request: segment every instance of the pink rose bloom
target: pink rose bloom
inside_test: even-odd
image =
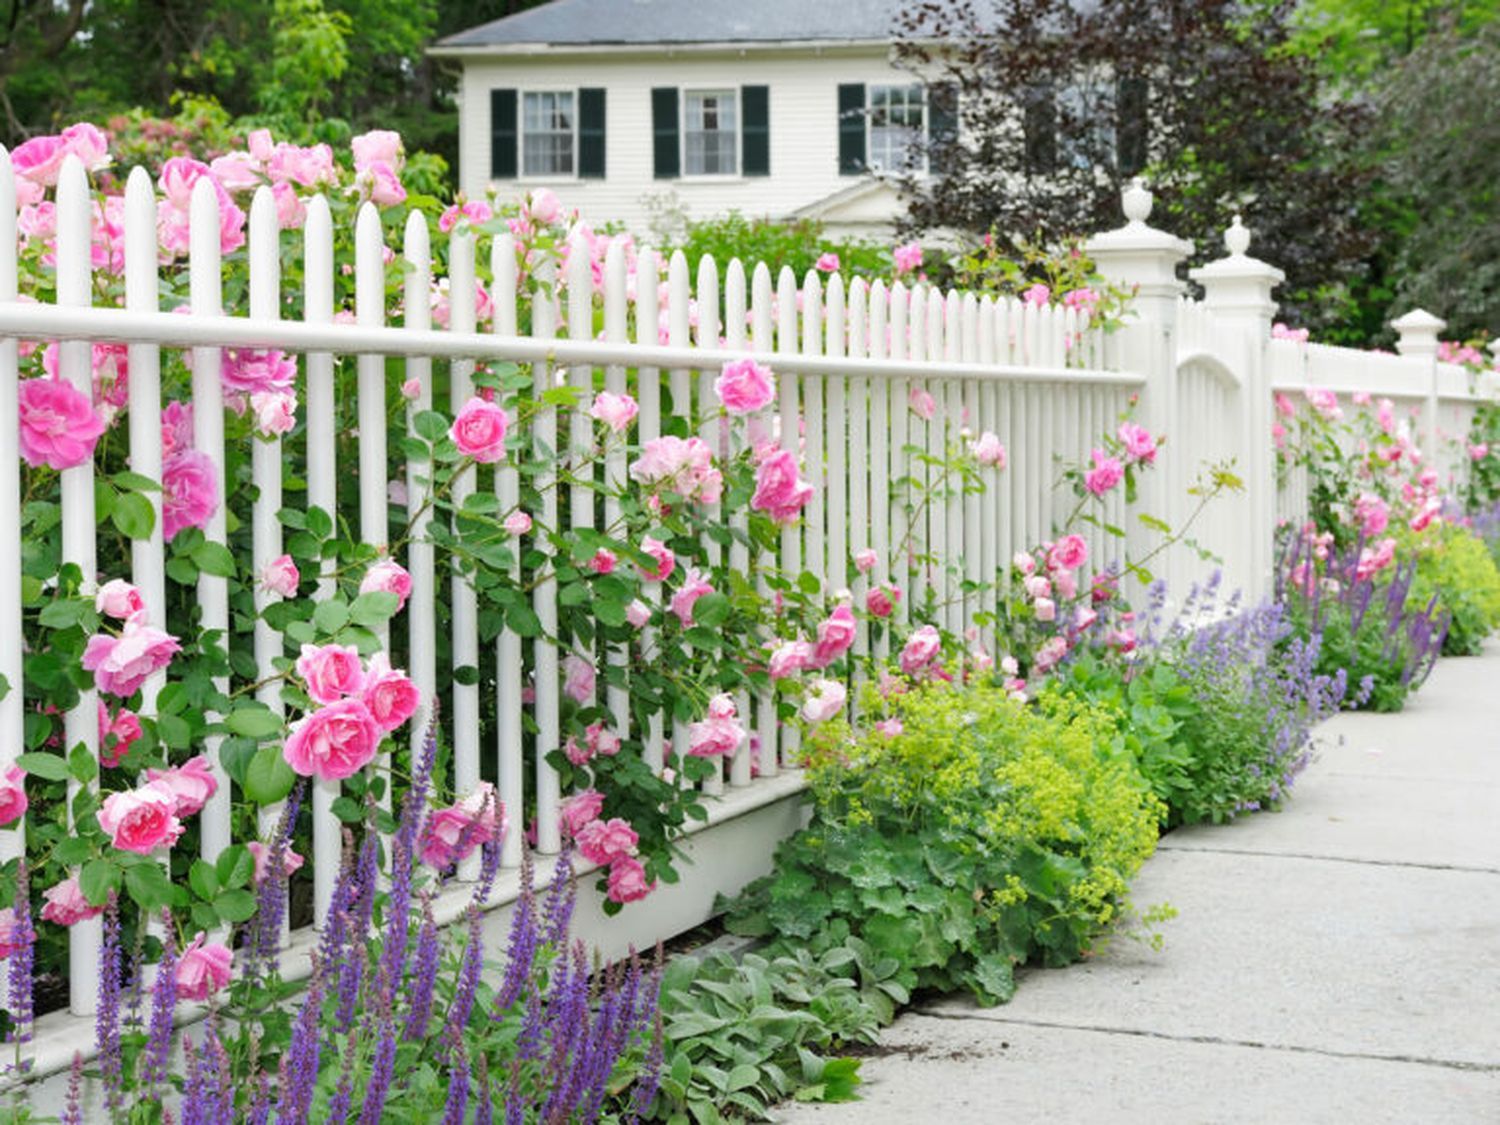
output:
[[[322,704],[332,703],[344,696],[356,694],[363,688],[364,674],[358,649],[352,645],[329,644],[321,645],[303,644],[294,668],[306,685],[309,696],[315,701]]]
[[[853,644],[857,627],[852,610],[848,604],[840,604],[833,611],[817,628],[817,642],[814,650],[813,661],[817,667],[824,667],[847,651]]]
[[[290,555],[284,554],[270,562],[263,568],[260,580],[262,588],[266,591],[287,598],[295,597],[300,583],[300,574]]]
[[[1117,591],[1117,577],[1112,574],[1096,574],[1092,582],[1090,594],[1093,604],[1098,605],[1111,601]]]
[[[900,719],[894,717],[877,721],[873,726],[874,730],[883,736],[892,738],[901,735],[904,731],[904,725]]]
[[[647,535],[641,540],[640,551],[657,561],[654,570],[638,566],[638,571],[646,581],[665,582],[675,570],[676,563],[674,554],[663,542]]]
[[[89,905],[82,892],[78,877],[74,875],[47,889],[43,895],[45,902],[40,915],[45,920],[66,927],[102,914],[105,907]]]
[[[43,187],[55,185],[65,158],[72,150],[62,136],[49,135],[36,137],[17,146],[11,154],[11,162],[16,175]]]
[[[594,754],[608,757],[612,757],[618,754],[622,746],[621,739],[601,723],[592,723],[586,729],[586,742]]]
[[[321,780],[342,780],[364,768],[376,755],[381,735],[380,730],[362,699],[345,698],[312,712],[293,725],[283,748],[284,759],[297,775],[315,777]]]
[[[971,443],[971,452],[981,465],[1002,469],[1006,467],[1008,453],[996,434],[985,430],[977,441]]]
[[[539,188],[530,193],[526,206],[526,213],[535,222],[542,225],[548,225],[557,221],[562,216],[562,205],[555,193],[545,188]]]
[[[649,623],[651,616],[651,610],[641,599],[634,599],[626,608],[625,613],[627,621],[633,628],[640,629]]]
[[[1051,290],[1046,284],[1036,283],[1021,293],[1021,300],[1027,304],[1039,308],[1047,305],[1051,299]]]
[[[362,169],[374,163],[383,163],[398,170],[404,161],[404,148],[400,134],[390,130],[372,130],[351,138],[351,149],[356,169]]]
[[[1075,612],[1073,624],[1074,629],[1081,632],[1092,626],[1098,619],[1098,613],[1090,608],[1079,606]]]
[[[606,548],[599,548],[588,564],[590,570],[597,574],[608,575],[613,572],[617,564],[617,555],[612,551]]]
[[[1337,396],[1333,391],[1319,388],[1307,388],[1304,393],[1307,400],[1320,415],[1330,421],[1337,420],[1342,417],[1342,410],[1339,406]]]
[[[0,775],[0,825],[7,825],[19,819],[26,811],[29,804],[24,785],[26,774],[19,766],[10,763]]]
[[[1372,403],[1373,397],[1370,392],[1364,391],[1359,391],[1351,393],[1351,402],[1357,406],[1367,406]]]
[[[162,517],[164,538],[169,542],[181,531],[190,527],[204,528],[218,509],[220,492],[218,468],[207,455],[189,448],[177,451],[164,460],[162,483]]]
[[[1088,548],[1083,536],[1076,534],[1070,534],[1060,538],[1048,551],[1047,562],[1049,570],[1076,570],[1084,565],[1088,558]]]
[[[209,164],[209,169],[212,176],[227,192],[239,192],[252,190],[263,182],[260,170],[260,163],[248,152],[231,152],[213,159]]]
[[[1046,577],[1038,575],[1033,575],[1025,579],[1023,586],[1028,596],[1034,599],[1050,596],[1052,591],[1051,581]]]
[[[1395,430],[1394,402],[1388,398],[1381,398],[1377,404],[1377,420],[1380,427],[1385,434],[1390,434]]]
[[[1118,459],[1108,455],[1103,450],[1095,448],[1091,453],[1095,467],[1084,474],[1085,488],[1094,495],[1101,497],[1117,486],[1124,479],[1123,467]]]
[[[84,463],[91,458],[98,440],[106,428],[106,422],[97,415],[90,400],[69,383],[48,378],[21,380],[18,387],[20,455],[32,467],[45,465],[60,471]]]
[[[1441,499],[1437,497],[1430,497],[1422,506],[1416,515],[1409,520],[1409,527],[1414,532],[1421,532],[1431,525],[1440,512],[1442,503]]]
[[[168,458],[177,452],[191,447],[193,440],[193,412],[191,403],[172,400],[163,408],[161,418],[161,428],[163,452],[164,458]]]
[[[1135,633],[1127,628],[1117,628],[1109,631],[1106,635],[1106,643],[1111,647],[1122,654],[1127,654],[1135,650],[1138,642]]]
[[[304,148],[283,142],[276,144],[267,160],[267,174],[274,183],[292,182],[304,187],[312,187],[322,184],[333,184],[337,178],[337,171],[331,148],[326,143]]]
[[[1157,442],[1143,426],[1136,423],[1127,421],[1120,424],[1117,431],[1118,436],[1125,448],[1126,454],[1130,459],[1147,464],[1154,463],[1157,452]]]
[[[482,225],[491,221],[493,212],[489,205],[482,201],[453,203],[440,216],[438,225],[441,232],[448,233],[462,220],[473,225]]]
[[[766,512],[775,523],[784,526],[794,523],[813,494],[813,486],[800,478],[797,458],[790,450],[778,450],[762,461],[757,470],[755,491],[751,500],[751,507],[756,510]]]
[[[1037,651],[1034,661],[1035,670],[1043,674],[1057,665],[1067,654],[1068,646],[1066,639],[1060,636],[1052,636]]]
[[[1033,604],[1034,613],[1037,620],[1043,622],[1051,622],[1055,620],[1056,614],[1056,607],[1054,601],[1049,597],[1037,597]]]
[[[1053,585],[1056,595],[1063,599],[1073,599],[1077,593],[1077,581],[1073,572],[1068,570],[1060,570],[1053,575]]]
[[[1386,538],[1378,543],[1374,549],[1367,547],[1361,551],[1356,568],[1356,575],[1359,580],[1368,580],[1381,570],[1390,565],[1394,560],[1396,541],[1392,538]]]
[[[559,815],[562,832],[567,837],[576,837],[585,826],[598,818],[603,809],[604,797],[599,791],[591,788],[582,791],[562,801],[559,806]]]
[[[370,660],[363,682],[361,697],[376,725],[383,733],[390,733],[403,725],[417,710],[421,702],[420,691],[403,670],[392,669],[386,652],[377,652]]]
[[[293,387],[297,372],[296,360],[279,350],[235,349],[224,349],[221,367],[221,382],[226,392],[252,394],[260,392],[288,392]]]
[[[812,666],[813,648],[807,641],[797,640],[783,642],[774,649],[768,661],[768,673],[773,681],[783,679]]]
[[[435,810],[429,818],[419,849],[422,862],[438,870],[443,870],[464,859],[480,846],[502,839],[508,827],[505,811],[491,783],[481,782],[472,794],[451,806]]]
[[[251,841],[245,845],[254,860],[253,883],[258,886],[264,882],[269,873],[269,865],[272,858],[273,848],[259,841]],[[283,847],[282,852],[282,871],[285,876],[290,876],[304,865],[305,859],[289,847]]]
[[[300,230],[306,219],[306,206],[290,183],[280,182],[273,186],[272,191],[277,213],[278,227],[282,230]]]
[[[800,713],[805,720],[812,723],[823,722],[842,712],[847,701],[847,691],[844,685],[836,680],[821,679],[813,682]]]
[[[605,391],[596,395],[590,409],[590,415],[607,426],[615,433],[623,433],[638,414],[639,408],[636,400],[627,394],[615,394]]]
[[[926,670],[939,655],[941,648],[941,638],[936,628],[931,625],[924,625],[913,632],[907,641],[900,655],[900,667],[904,674],[915,675]]]
[[[402,397],[409,401],[416,401],[420,396],[422,388],[421,381],[415,378],[404,380],[401,386],[401,391]]]
[[[230,983],[233,955],[229,947],[220,942],[206,943],[205,934],[200,931],[183,951],[177,963],[175,974],[176,995],[180,998],[203,1001]]]
[[[565,756],[572,765],[581,767],[587,764],[594,756],[593,749],[586,742],[580,743],[575,736],[570,736],[566,739],[563,749]]]
[[[1078,310],[1086,314],[1092,314],[1100,301],[1100,295],[1090,287],[1083,287],[1065,292],[1062,299],[1064,307]]]
[[[0,962],[32,944],[36,936],[34,930],[24,928],[14,906],[0,911]]]
[[[776,378],[769,369],[749,359],[744,359],[726,363],[714,385],[715,392],[726,411],[731,414],[742,415],[758,412],[773,402],[776,395]]]
[[[509,422],[507,415],[501,407],[478,396],[470,399],[458,413],[450,430],[450,435],[460,453],[481,463],[494,463],[506,458],[505,439]]]
[[[247,136],[246,143],[247,148],[253,158],[262,165],[271,158],[274,150],[272,135],[269,129],[261,128],[250,131]]]
[[[699,598],[715,592],[713,587],[695,567],[688,571],[684,585],[674,593],[670,601],[669,610],[676,615],[684,628],[691,627],[693,606]]]
[[[112,719],[105,704],[101,700],[98,704],[98,737],[100,749],[100,763],[107,768],[116,768],[128,752],[133,743],[142,736],[143,732],[138,716],[127,708],[121,708]],[[113,736],[115,740],[112,750],[108,744],[108,739]]]
[[[395,170],[383,162],[374,162],[357,171],[355,183],[360,190],[368,192],[368,198],[378,207],[397,206],[407,200],[407,194]]]
[[[108,794],[96,815],[98,822],[116,848],[146,855],[159,846],[171,846],[184,831],[175,811],[176,801],[172,794],[152,783],[137,789]]]
[[[256,430],[268,437],[282,436],[295,428],[297,400],[295,395],[287,392],[255,392],[250,397],[250,407],[255,419]]]
[[[735,706],[731,697],[721,693],[710,701],[707,719],[689,725],[689,755],[701,757],[726,756],[733,755],[746,738],[746,733],[737,720]]]
[[[532,519],[526,512],[518,510],[509,514],[503,522],[503,527],[510,535],[519,537],[529,532],[533,525]]]
[[[936,412],[936,402],[933,396],[926,390],[920,387],[912,387],[909,396],[909,406],[912,412],[916,414],[925,421],[931,421]]]
[[[821,272],[830,273],[838,272],[841,266],[839,255],[832,252],[823,252],[815,262],[815,269]]]
[[[166,769],[148,769],[147,776],[153,787],[170,795],[175,803],[175,813],[180,819],[198,813],[217,790],[218,784],[206,756],[199,755],[180,766]]]
[[[616,858],[635,854],[639,837],[628,822],[620,818],[614,818],[608,821],[594,820],[583,827],[576,836],[579,853],[590,862],[602,865],[609,864]]]
[[[869,573],[878,565],[879,559],[878,553],[874,549],[866,548],[854,554],[854,562],[858,571],[863,574]]]
[[[176,209],[183,212],[190,212],[193,189],[200,178],[208,176],[212,179],[210,167],[201,161],[189,157],[177,156],[166,160],[161,167],[158,185],[167,202]]]
[[[722,493],[722,474],[713,466],[712,451],[705,441],[696,437],[685,439],[673,436],[665,436],[646,442],[639,458],[630,465],[630,477],[653,492],[670,491],[688,500],[709,504],[717,503]]]
[[[1389,507],[1381,497],[1371,494],[1363,494],[1357,498],[1354,504],[1354,516],[1360,525],[1363,536],[1372,538],[1385,530],[1389,521]]]
[[[1487,443],[1469,443],[1467,446],[1467,452],[1471,460],[1476,462],[1484,459],[1489,454],[1489,447]]]
[[[870,590],[866,597],[866,610],[871,616],[881,619],[889,618],[894,611],[895,605],[899,602],[901,595],[899,587],[892,586],[888,587],[882,586]]]
[[[656,887],[655,880],[648,884],[646,880],[644,866],[634,856],[619,856],[611,863],[607,879],[607,899],[622,904],[642,899],[651,893]]]
[[[565,679],[564,692],[577,703],[584,704],[591,699],[595,690],[596,674],[594,667],[590,662],[573,653],[563,661],[563,670]]]
[[[139,589],[123,579],[116,578],[110,580],[100,587],[95,600],[96,611],[114,618],[125,620],[144,610],[144,602]]]
[[[1031,554],[1023,552],[1016,552],[1012,559],[1012,567],[1024,576],[1029,576],[1034,573],[1037,564],[1035,559]]]
[[[895,271],[898,275],[920,269],[923,258],[923,250],[919,241],[912,241],[905,244],[894,247],[892,251]]]
[[[89,639],[82,658],[83,669],[94,673],[95,685],[99,691],[125,698],[133,694],[150,675],[168,666],[180,647],[176,638],[138,620],[127,620],[119,637],[98,633]]]
[[[398,596],[397,613],[403,609],[412,590],[412,580],[408,571],[398,563],[391,559],[381,559],[369,567],[362,579],[358,593],[385,592]]]

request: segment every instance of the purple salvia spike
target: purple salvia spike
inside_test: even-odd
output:
[[[539,936],[533,883],[534,871],[530,849],[523,846],[520,879],[520,896],[514,905],[508,946],[506,971],[495,1000],[494,1018],[501,1019],[521,995],[522,986],[531,978]]]
[[[157,1083],[167,1079],[169,1058],[176,1002],[176,969],[177,951],[170,911],[163,910],[163,951],[152,992],[152,1008],[145,1055],[143,1079],[148,1096]]]
[[[325,1119],[331,1125],[344,1125],[348,1118],[352,1102],[355,1063],[358,1050],[359,1036],[350,1035],[345,1045],[339,1079],[334,1094],[329,1103]]]
[[[556,858],[552,884],[549,888],[545,909],[546,926],[542,940],[547,944],[565,946],[570,927],[572,913],[576,897],[576,888],[573,884],[572,852],[571,845],[566,845]]]
[[[451,1071],[446,1105],[442,1125],[463,1125],[467,1104],[470,1072],[468,1057],[460,1042],[457,1049],[451,1053]]]
[[[12,941],[17,943],[8,960],[8,992],[17,1060],[13,1068],[23,1075],[30,1069],[30,1061],[20,1058],[24,1047],[32,1039],[34,1014],[33,973],[36,933],[32,922],[28,865],[23,857],[18,863],[12,913]]]
[[[477,1055],[476,1078],[476,1103],[474,1125],[493,1125],[493,1115],[492,1092],[486,1054],[482,1050]]]
[[[431,901],[430,896],[424,898],[423,909],[424,919],[418,941],[409,991],[410,1001],[404,1037],[407,1041],[421,1041],[426,1038],[441,951],[438,928],[433,917]]]
[[[381,1120],[391,1081],[393,1076],[396,1053],[396,1032],[394,1015],[388,1004],[383,1007],[380,1017],[379,1034],[370,1067],[370,1072],[361,1109],[359,1125],[377,1125]]]
[[[119,1017],[121,960],[120,955],[120,928],[116,895],[111,891],[105,911],[99,969],[99,985],[96,1018],[96,1047],[101,1075],[106,1093],[106,1101],[112,1119],[117,1117],[123,1105],[123,1083]]]

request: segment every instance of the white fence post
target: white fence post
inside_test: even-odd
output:
[[[1398,333],[1397,351],[1404,357],[1425,360],[1427,369],[1424,383],[1424,453],[1430,464],[1436,464],[1439,454],[1438,439],[1438,367],[1437,360],[1438,336],[1447,326],[1446,321],[1418,307],[1392,321],[1391,325]]]
[[[1285,278],[1282,270],[1247,255],[1251,235],[1237,214],[1224,236],[1228,256],[1189,272],[1191,277],[1205,288],[1204,308],[1231,334],[1226,349],[1231,367],[1241,375],[1238,413],[1243,422],[1245,464],[1237,468],[1245,483],[1245,519],[1239,522],[1238,537],[1243,555],[1237,562],[1243,569],[1237,575],[1254,601],[1270,593],[1274,554],[1274,531],[1276,507],[1276,470],[1272,431],[1272,397],[1267,356],[1272,321],[1277,307],[1271,292]]]
[[[14,536],[0,547],[0,674],[8,688],[0,702],[0,771],[24,750],[24,711],[22,625],[20,536]],[[20,511],[18,369],[19,343],[16,339],[0,339],[0,527],[20,528]],[[16,196],[14,177],[6,147],[0,144],[0,302],[15,301],[18,291]],[[24,854],[24,828],[20,825],[0,833],[0,863]]]

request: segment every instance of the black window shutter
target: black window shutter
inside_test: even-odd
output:
[[[865,171],[867,162],[866,143],[866,89],[863,83],[838,85],[839,163],[839,175],[857,175]]]
[[[578,175],[582,178],[604,178],[606,162],[606,96],[604,88],[584,88],[579,90],[579,149]]]
[[[1131,176],[1141,171],[1148,159],[1148,114],[1149,92],[1148,79],[1139,75],[1124,75],[1119,78],[1116,102],[1117,117],[1116,128],[1118,169],[1123,176]]]
[[[958,140],[959,123],[958,110],[959,89],[957,84],[952,82],[933,83],[927,90],[928,114],[928,139],[929,172],[940,175],[952,169],[954,165],[952,154]]]
[[[1057,161],[1057,116],[1053,90],[1048,85],[1033,88],[1025,93],[1023,112],[1025,158],[1028,170],[1034,172],[1049,172],[1055,169]]]
[[[490,93],[491,127],[490,133],[491,153],[491,166],[490,175],[492,179],[514,179],[518,174],[517,90],[513,89],[492,89]]]
[[[745,86],[741,88],[742,132],[742,169],[745,176],[766,176],[770,174],[769,118],[769,86]]]
[[[680,176],[679,109],[678,89],[674,87],[660,87],[651,89],[654,151],[654,176],[658,179],[672,179]]]

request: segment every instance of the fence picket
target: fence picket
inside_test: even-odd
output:
[[[23,646],[3,639],[22,637],[21,555],[18,535],[0,541],[0,676],[10,688],[0,700],[0,772],[7,769],[24,748]],[[0,337],[0,528],[19,528],[21,524],[19,453],[19,341]],[[17,212],[15,179],[8,150],[0,144],[0,302],[16,301],[19,289]],[[0,864],[24,854],[24,829],[20,827],[0,835]]]

